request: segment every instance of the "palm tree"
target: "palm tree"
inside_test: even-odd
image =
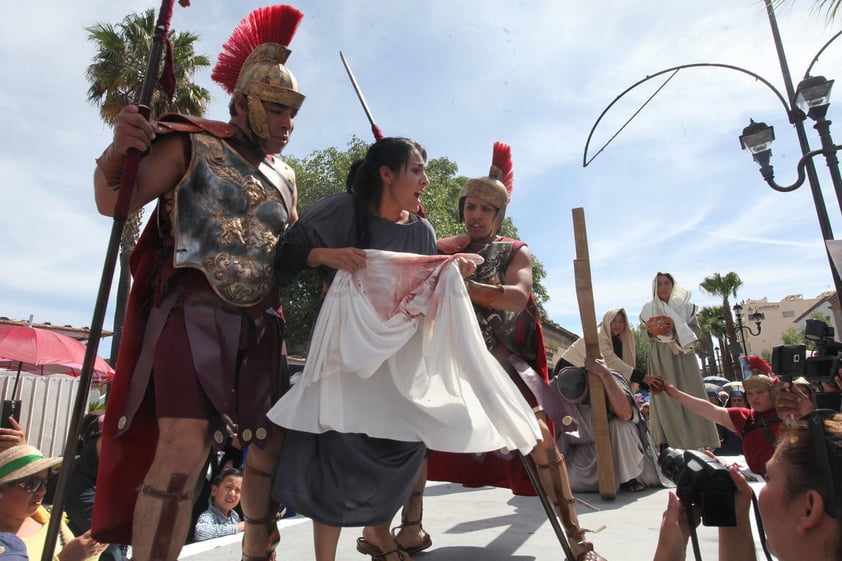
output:
[[[106,124],[113,125],[115,116],[126,105],[136,102],[143,82],[155,28],[156,17],[153,8],[141,14],[129,14],[117,25],[102,23],[86,28],[90,40],[96,44],[96,52],[85,74],[89,82],[88,101],[99,108],[101,117]],[[199,37],[191,32],[171,32],[169,34],[175,66],[175,94],[172,103],[159,84],[155,89],[150,106],[150,119],[168,111],[175,111],[200,116],[204,114],[211,97],[210,92],[191,81],[196,70],[210,66],[207,56],[195,54],[194,44]],[[121,241],[120,266],[110,362],[115,363],[119,347],[130,285],[129,262],[132,251],[138,239],[143,213],[142,208],[128,217]]]
[[[110,125],[118,112],[126,105],[136,102],[143,82],[155,28],[156,17],[154,9],[148,9],[142,14],[129,14],[117,25],[102,23],[87,28],[89,39],[97,44],[97,50],[86,72],[89,83],[88,100],[99,108],[102,119]],[[174,111],[199,116],[204,114],[211,96],[208,90],[193,83],[192,78],[196,71],[210,66],[210,60],[204,55],[195,54],[194,44],[198,39],[198,35],[188,32],[170,32],[169,37],[175,62],[175,94],[171,103],[160,84],[155,88],[150,106],[151,119],[167,111]]]
[[[722,297],[722,314],[725,319],[727,340],[736,341],[736,337],[729,299],[729,295],[736,298],[737,289],[743,284],[737,273],[730,272],[723,276],[717,273],[704,279],[700,285],[702,290],[709,294]],[[726,352],[727,346],[722,347],[723,371],[729,379],[742,379],[739,370],[739,361],[732,360],[732,353]],[[734,355],[733,359],[737,359],[739,355]]]
[[[724,331],[718,319],[722,314],[721,307],[717,306],[706,307],[701,308],[697,314],[698,321],[702,334],[699,347],[701,351],[699,353],[703,360],[707,359],[707,366],[704,370],[710,375],[719,375],[720,373],[716,360],[715,351],[715,347],[713,341],[715,337],[720,348],[724,348],[723,341]]]
[[[840,8],[842,8],[842,0],[813,0],[813,6],[814,10],[819,12],[824,11],[827,19],[829,21],[833,19],[842,12],[840,12]],[[776,6],[785,3],[786,0],[776,0],[772,3]]]

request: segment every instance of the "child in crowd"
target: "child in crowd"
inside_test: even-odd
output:
[[[224,470],[214,478],[211,488],[211,498],[209,508],[200,515],[195,527],[195,541],[201,541],[222,536],[235,534],[243,531],[245,523],[241,521],[238,513],[234,509],[239,505],[242,482],[242,472],[234,467]]]

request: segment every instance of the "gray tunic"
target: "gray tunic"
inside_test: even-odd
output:
[[[357,526],[389,523],[403,503],[408,499],[423,463],[426,449],[422,443],[373,438],[363,434],[347,434],[334,431],[318,434],[295,431],[288,431],[275,476],[273,497],[297,512],[322,523],[335,526]],[[320,201],[310,208],[288,232],[282,245],[279,263],[284,261],[283,251],[294,252],[302,248],[358,246],[359,230],[355,221],[353,197],[343,193]],[[372,215],[365,215],[369,240],[365,248],[433,255],[437,253],[433,228],[426,220],[414,215],[409,224],[397,224]],[[324,270],[330,276],[332,271]]]

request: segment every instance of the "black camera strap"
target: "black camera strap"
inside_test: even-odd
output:
[[[773,424],[781,422],[781,419],[777,417],[763,419],[758,421],[753,418],[748,421],[744,426],[740,436],[744,437],[753,430],[760,430],[762,434],[769,444],[774,447],[776,444],[776,440],[769,427]]]

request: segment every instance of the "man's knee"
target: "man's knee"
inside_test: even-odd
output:
[[[172,466],[174,471],[191,473],[197,464],[202,464],[206,459],[210,444],[208,433],[208,421],[196,419],[168,419],[159,419],[159,435],[155,458],[155,463]]]

